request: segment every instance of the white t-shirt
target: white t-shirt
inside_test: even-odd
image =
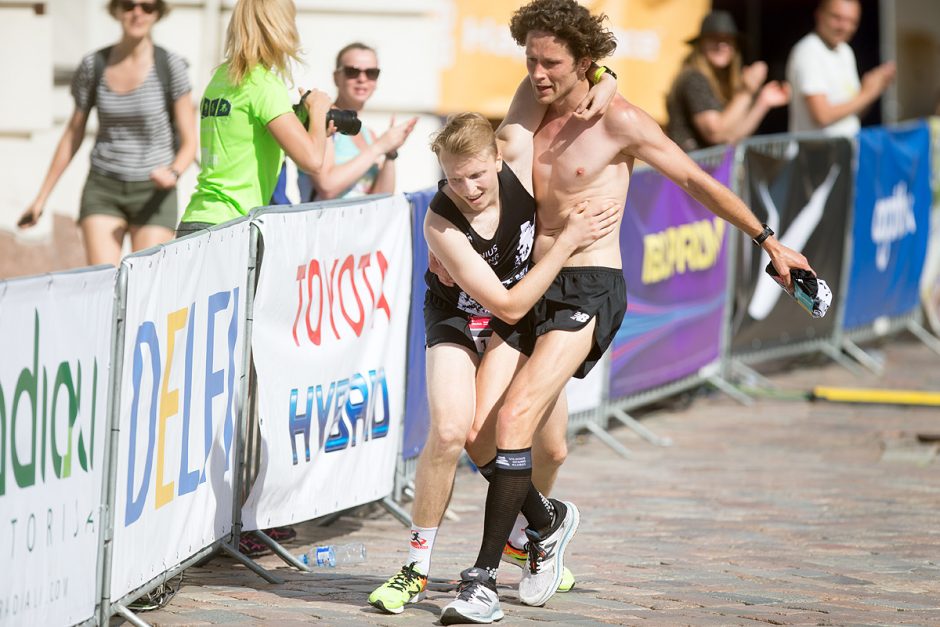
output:
[[[805,99],[807,95],[825,95],[830,104],[837,105],[849,101],[860,92],[860,82],[854,53],[848,44],[840,43],[833,49],[829,48],[816,33],[812,32],[801,39],[792,49],[787,62],[786,77],[793,90],[789,110],[789,131],[794,132],[820,129],[811,116]],[[852,136],[859,132],[860,122],[857,115],[850,115],[822,129],[828,134]]]

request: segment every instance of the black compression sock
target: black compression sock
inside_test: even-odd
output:
[[[550,500],[539,492],[530,481],[529,487],[521,511],[528,522],[529,527],[544,534],[553,524],[556,519],[555,509]],[[478,467],[480,474],[490,483],[496,471],[496,457],[488,463]]]
[[[475,565],[493,572],[498,568],[502,552],[512,529],[516,517],[526,499],[526,495],[531,485],[531,448],[517,450],[498,450],[495,462],[496,468],[491,479],[487,495],[482,543]]]
[[[494,474],[496,470],[496,459],[495,457],[487,463],[478,467],[481,476],[489,482],[491,482]]]

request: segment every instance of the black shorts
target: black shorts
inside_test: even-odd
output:
[[[600,267],[566,267],[561,270],[546,292],[527,315],[514,326],[493,318],[493,330],[508,344],[527,355],[531,355],[537,338],[553,330],[577,331],[589,323],[592,318],[596,319],[592,345],[588,354],[573,376],[583,379],[600,359],[614,338],[622,323],[627,305],[626,288],[622,270],[618,268]]]
[[[466,347],[481,357],[492,334],[491,322],[493,319],[489,317],[472,315],[457,308],[429,292],[426,292],[423,311],[424,315],[426,339],[426,348],[443,343],[452,343]]]

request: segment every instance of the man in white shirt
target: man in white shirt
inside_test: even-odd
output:
[[[854,52],[847,43],[856,33],[862,9],[858,0],[821,0],[815,14],[816,29],[802,38],[792,49],[787,63],[786,76],[793,90],[789,111],[789,132],[796,132],[822,129],[832,135],[854,135],[860,128],[859,115],[881,96],[894,79],[896,68],[893,62],[884,63],[869,71],[859,80]]]

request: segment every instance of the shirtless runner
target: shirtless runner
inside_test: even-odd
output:
[[[590,87],[586,76],[593,61],[610,56],[616,45],[613,34],[602,25],[603,16],[594,16],[574,0],[535,0],[514,13],[510,27],[514,40],[525,47],[528,78],[518,90],[510,110],[516,115],[506,120],[498,133],[502,139],[530,135],[534,145],[532,169],[537,218],[534,258],[536,263],[555,241],[571,209],[579,203],[624,205],[635,159],[641,159],[675,182],[712,212],[751,236],[769,255],[780,276],[789,282],[790,268],[811,269],[805,257],[779,243],[735,194],[708,175],[663,133],[659,125],[643,111],[617,95],[601,117],[583,121],[575,112]],[[489,623],[502,618],[495,582],[500,556],[531,484],[533,434],[571,376],[584,377],[608,347],[620,325],[627,306],[618,235],[615,231],[571,256],[534,310],[516,326],[494,324],[494,330],[504,341],[528,351],[527,343],[535,336],[531,357],[516,373],[497,412],[495,426],[495,468],[487,494],[482,543],[475,565],[463,572],[456,599],[442,610],[441,623]],[[564,552],[579,523],[580,515],[574,503],[549,500],[550,524],[527,529],[529,561],[519,588],[520,600],[529,605],[543,605],[559,587],[564,566]],[[485,387],[488,375],[482,364],[478,377],[478,390]],[[503,373],[496,373],[494,385],[502,385]],[[477,449],[475,457],[487,457]]]

